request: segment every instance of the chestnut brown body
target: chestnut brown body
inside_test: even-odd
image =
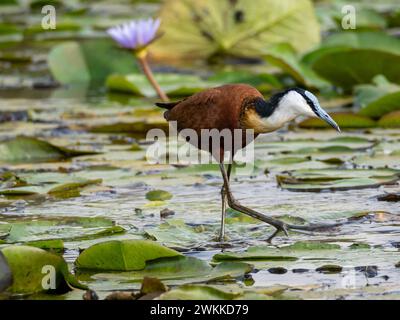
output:
[[[247,131],[247,138],[246,135],[246,129],[254,130],[252,124],[247,121],[253,109],[253,102],[263,98],[262,94],[255,88],[245,84],[227,84],[219,87],[208,89],[193,95],[181,101],[170,103],[159,103],[158,106],[168,109],[170,109],[163,114],[167,121],[176,121],[178,133],[185,129],[193,129],[196,133],[198,138],[196,147],[210,152],[218,159],[222,159],[225,152],[229,151],[233,157],[237,150],[244,147],[256,137],[259,133]],[[224,138],[220,138],[218,142],[218,149],[213,148],[210,140],[206,148],[202,147],[203,144],[201,140],[203,129],[213,130],[217,129],[220,132],[227,128],[231,133],[232,139],[231,143],[225,143]],[[241,134],[235,134],[235,130],[240,130]]]

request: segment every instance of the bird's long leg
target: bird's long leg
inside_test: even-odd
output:
[[[222,206],[221,219],[221,223],[219,237],[219,241],[222,242],[224,241],[225,237],[225,224],[226,210],[227,196],[225,188],[225,185],[223,185],[221,189],[221,198]],[[231,172],[232,165],[230,162],[228,165],[227,172],[227,177],[229,183]]]
[[[234,198],[230,189],[228,176],[225,170],[225,166],[222,164],[220,164],[220,168],[221,172],[224,182],[224,188],[228,203],[229,206],[233,209],[239,211],[259,220],[260,220],[269,224],[276,228],[276,231],[268,239],[269,243],[281,230],[287,235],[287,225],[283,222],[279,220],[274,219],[242,205],[237,201]]]
[[[231,208],[238,211],[246,214],[254,218],[267,223],[276,228],[275,232],[266,240],[270,243],[274,237],[281,231],[283,231],[285,235],[288,235],[287,230],[289,229],[294,230],[311,231],[326,230],[331,229],[345,224],[348,222],[326,224],[322,223],[311,224],[307,225],[299,225],[287,224],[279,220],[269,217],[254,210],[249,208],[242,205],[236,200],[234,198],[230,189],[229,178],[226,172],[223,164],[220,164],[220,168],[224,183],[223,189],[224,189],[228,204]]]

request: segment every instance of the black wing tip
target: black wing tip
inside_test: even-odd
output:
[[[167,109],[169,110],[171,109],[179,103],[180,102],[156,102],[155,105],[161,108]]]

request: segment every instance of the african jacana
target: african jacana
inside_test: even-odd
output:
[[[300,116],[320,117],[339,132],[340,130],[337,124],[321,107],[316,97],[310,92],[300,88],[291,88],[273,95],[269,100],[265,100],[260,92],[253,87],[245,84],[229,84],[199,92],[180,101],[168,103],[156,103],[157,106],[168,109],[164,114],[167,121],[176,121],[179,132],[185,129],[195,130],[199,139],[201,139],[201,129],[233,130],[237,129],[243,130],[248,129],[253,129],[254,140],[260,133],[268,133],[279,129],[286,123]],[[271,241],[281,230],[287,235],[287,229],[312,230],[319,227],[318,225],[304,226],[291,225],[267,216],[242,205],[234,198],[231,192],[229,182],[231,170],[231,162],[228,163],[227,172],[223,161],[225,152],[230,151],[233,156],[238,149],[246,146],[250,142],[242,137],[239,141],[233,141],[233,147],[226,151],[226,145],[220,141],[218,150],[209,147],[207,151],[211,152],[218,159],[223,181],[221,192],[222,200],[222,211],[221,226],[219,238],[222,242],[225,237],[225,230],[226,200],[231,208],[272,225],[276,230],[267,240]],[[196,146],[203,145],[199,142]]]

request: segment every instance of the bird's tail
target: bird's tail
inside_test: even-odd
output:
[[[163,108],[169,110],[170,110],[180,102],[181,101],[176,101],[178,102],[161,102],[163,103],[159,102],[155,103],[155,105],[161,108]]]
[[[161,108],[167,109],[168,110],[164,112],[164,117],[167,121],[169,120],[169,116],[170,110],[172,110],[175,106],[181,102],[182,101],[177,101],[175,102],[162,102],[155,103],[155,105]]]

